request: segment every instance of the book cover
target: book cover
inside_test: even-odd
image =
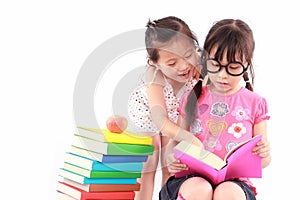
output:
[[[138,172],[142,171],[143,166],[143,162],[131,162],[111,163],[104,163],[77,155],[69,152],[65,152],[64,162],[65,162],[85,169],[99,171],[119,171],[134,172]]]
[[[189,168],[189,170],[183,171],[175,174],[175,177],[181,177],[193,173],[198,173],[212,181],[215,184],[219,183],[225,180],[242,177],[247,178],[262,178],[262,169],[261,156],[253,155],[252,150],[255,146],[258,141],[262,139],[262,135],[259,135],[248,140],[238,145],[229,152],[227,154],[223,160],[216,155],[203,149],[203,148],[190,144],[185,141],[180,142],[174,149],[174,154],[175,158],[186,164]]]
[[[149,156],[147,155],[152,155],[154,150],[154,146],[152,145],[129,144],[111,143],[107,143],[83,137],[76,135],[74,135],[72,145],[77,147],[98,153],[104,154],[107,155],[144,155]]]
[[[78,132],[74,134],[77,135],[88,138],[103,142],[116,143],[133,144],[152,145],[152,137],[134,133],[130,131],[126,130],[121,133],[114,133],[106,129],[100,129],[83,127],[79,126],[78,131]]]
[[[135,184],[81,184],[68,179],[64,179],[63,182],[72,186],[78,188],[87,192],[102,192],[121,191],[139,191],[140,189],[140,183],[138,182]]]
[[[84,191],[80,189],[59,181],[57,185],[57,191],[63,193],[72,197],[79,200],[91,200],[95,199],[95,200],[114,199],[118,199],[123,200],[134,199],[135,194],[134,191],[114,192],[95,192],[91,193]]]
[[[117,171],[107,171],[91,170],[85,169],[68,163],[64,163],[64,169],[89,178],[140,178],[141,176],[141,172],[135,172]]]
[[[90,151],[73,146],[71,146],[70,151],[70,153],[76,154],[80,156],[95,160],[104,163],[112,163],[131,162],[146,162],[148,158],[148,156],[143,156],[125,155],[106,155]]]
[[[77,199],[72,197],[66,194],[62,193],[58,191],[57,190],[56,200],[79,200]],[[121,200],[119,199],[100,199],[103,200]],[[134,200],[133,198],[132,200]]]
[[[88,178],[83,176],[61,168],[60,167],[58,175],[64,178],[69,179],[78,183],[85,184],[136,184],[137,182],[136,178]]]

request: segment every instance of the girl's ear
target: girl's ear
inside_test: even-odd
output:
[[[155,66],[155,63],[150,59],[148,59],[148,65],[153,66]]]
[[[157,62],[152,61],[154,60],[148,59],[148,65],[151,66],[155,67],[159,69],[160,69],[160,67],[157,63]]]

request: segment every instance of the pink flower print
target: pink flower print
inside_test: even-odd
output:
[[[249,119],[250,111],[250,110],[246,108],[244,109],[243,107],[239,106],[237,106],[232,112],[232,116],[235,116],[236,118],[236,120],[242,121],[240,120],[245,120]]]
[[[214,152],[214,150],[220,151],[222,148],[222,146],[218,139],[218,138],[213,137],[209,137],[208,139],[204,141],[205,149],[211,152]]]
[[[228,128],[228,132],[229,134],[233,134],[233,135],[235,138],[239,138],[244,134],[246,133],[246,127],[244,127],[242,123],[234,123]]]

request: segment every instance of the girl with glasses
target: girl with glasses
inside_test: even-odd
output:
[[[200,79],[193,89],[182,96],[179,108],[180,115],[179,122],[182,127],[194,133],[203,144],[204,148],[222,158],[236,145],[257,135],[263,135],[262,140],[258,142],[252,152],[262,157],[262,168],[267,167],[271,161],[269,140],[267,138],[267,122],[269,119],[268,108],[266,100],[258,94],[254,92],[252,86],[254,75],[252,61],[255,44],[252,31],[248,25],[242,20],[224,19],[214,24],[210,30],[204,42],[204,49],[205,51],[202,55],[202,68]],[[237,177],[215,185],[200,174],[190,174],[180,178],[171,176],[163,187],[160,192],[160,199],[210,200],[227,199],[252,200],[256,199],[256,190],[250,179],[242,177]],[[181,163],[172,156],[172,162],[169,166],[169,171],[174,173],[186,170],[187,166]],[[170,141],[169,147],[170,152],[178,142],[174,141]],[[207,85],[203,86],[203,77],[207,76],[208,80]],[[249,73],[252,80],[249,79]]]

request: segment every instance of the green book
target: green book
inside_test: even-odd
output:
[[[74,134],[74,138],[72,144],[73,146],[95,152],[107,155],[152,155],[154,151],[154,146],[152,145],[130,144],[112,143],[106,142],[102,142],[95,140],[75,135]]]
[[[64,169],[72,172],[83,176],[89,178],[140,178],[141,176],[141,172],[134,172],[116,171],[98,171],[85,169],[68,163],[64,163]]]
[[[72,172],[64,169],[65,168],[60,168],[59,171],[59,176],[64,177],[62,178],[68,179],[81,184],[135,184],[137,183],[137,179],[135,178],[89,178]]]

